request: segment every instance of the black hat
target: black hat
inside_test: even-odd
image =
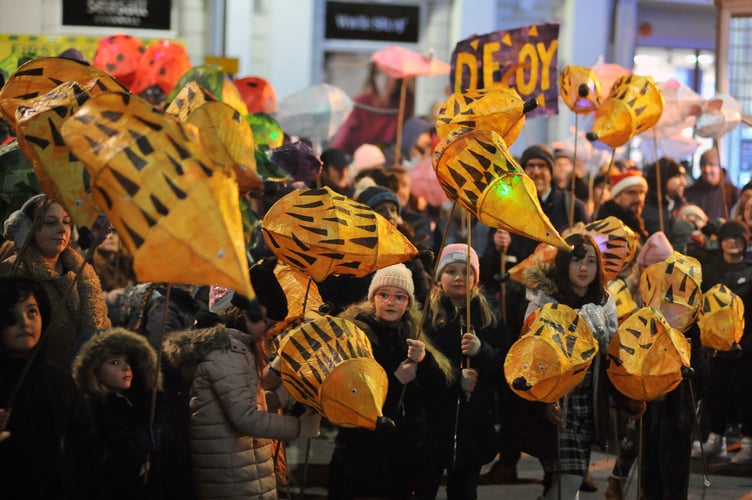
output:
[[[553,154],[547,146],[542,144],[541,144],[531,146],[524,150],[520,158],[520,166],[524,169],[528,161],[532,159],[540,159],[546,162],[551,173],[553,174],[554,158]]]
[[[724,239],[737,237],[743,239],[745,243],[745,247],[749,245],[750,235],[748,226],[744,223],[735,220],[731,220],[724,223],[718,230],[718,237],[719,241],[723,241]]]
[[[286,319],[288,312],[288,305],[285,293],[282,288],[273,271],[277,263],[277,257],[267,257],[252,265],[249,271],[250,276],[250,280],[256,295],[255,299],[250,301],[245,297],[237,293],[234,294],[231,303],[240,309],[251,311],[257,311],[258,304],[263,305],[266,309],[266,316],[271,319],[277,321],[282,321]]]
[[[399,212],[400,210],[400,204],[399,199],[395,193],[389,189],[381,186],[370,186],[361,192],[358,196],[356,201],[364,204],[375,210],[377,207],[383,203],[389,202],[394,204]]]
[[[334,148],[330,148],[322,152],[320,158],[324,167],[331,166],[339,170],[341,170],[348,166],[352,162],[352,158],[343,150]]]

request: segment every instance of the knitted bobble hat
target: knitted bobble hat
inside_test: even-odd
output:
[[[465,264],[467,261],[467,244],[456,243],[445,246],[441,253],[435,279],[439,281],[444,268],[448,265],[454,263],[461,263]],[[477,285],[479,281],[479,259],[475,250],[471,246],[470,251],[470,263],[473,273],[473,286]]]
[[[410,303],[414,302],[414,284],[411,272],[404,264],[400,263],[380,269],[376,272],[373,277],[368,290],[368,299],[372,301],[376,291],[380,288],[388,286],[395,287],[400,289],[407,293],[410,298]]]

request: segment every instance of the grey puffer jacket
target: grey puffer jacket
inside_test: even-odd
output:
[[[267,412],[250,336],[239,331],[221,326],[214,328],[174,332],[164,342],[164,352],[169,362],[184,373],[192,371],[190,433],[194,478],[199,499],[277,499],[274,469],[272,438],[286,440],[299,436],[299,420],[295,417]]]

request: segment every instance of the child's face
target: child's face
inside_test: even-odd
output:
[[[121,392],[130,388],[132,383],[133,373],[127,357],[123,355],[118,355],[111,358],[102,363],[97,370],[97,375],[102,384],[113,392]]]
[[[584,258],[578,259],[573,256],[570,262],[568,274],[572,289],[580,297],[584,296],[587,291],[588,286],[592,283],[596,276],[598,267],[596,252],[592,245],[587,245],[587,252]]]
[[[42,320],[41,313],[36,299],[32,294],[24,300],[18,303],[13,307],[12,312],[17,319],[16,324],[3,327],[0,333],[0,340],[3,350],[13,357],[23,357],[27,356],[40,340],[42,329]]]
[[[410,301],[409,296],[405,291],[399,288],[390,286],[386,286],[378,289],[374,294],[373,298],[375,313],[375,317],[379,320],[391,323],[398,322],[408,309]]]
[[[465,300],[468,290],[468,284],[467,264],[460,262],[447,264],[443,269],[440,276],[440,281],[441,287],[444,292],[453,302],[458,301]]]

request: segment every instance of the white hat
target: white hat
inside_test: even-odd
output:
[[[414,284],[411,272],[404,264],[400,263],[380,269],[373,276],[368,292],[368,299],[372,300],[375,293],[379,288],[389,286],[399,288],[409,295],[411,303],[414,301]]]

